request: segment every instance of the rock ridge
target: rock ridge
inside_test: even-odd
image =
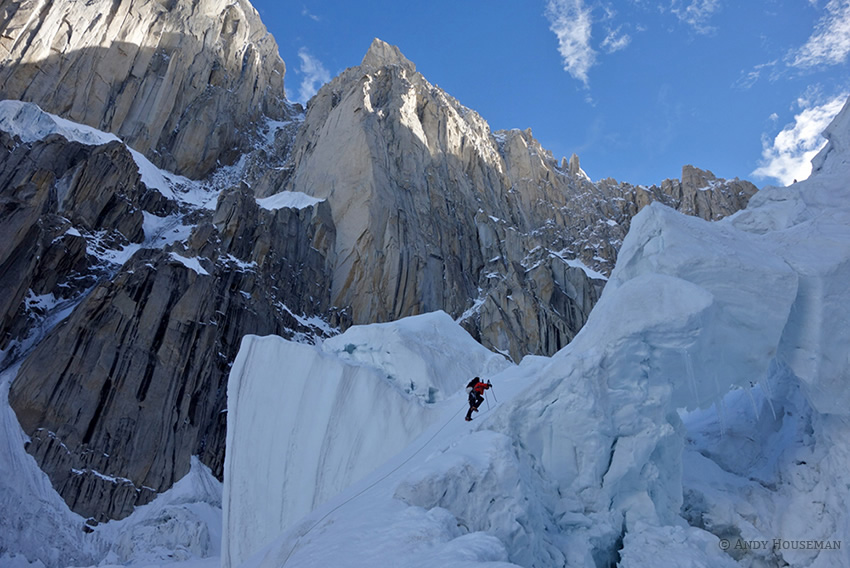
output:
[[[135,254],[112,279],[98,284],[63,323],[54,328],[24,361],[10,389],[9,399],[25,431],[32,433],[28,448],[74,511],[100,521],[124,517],[187,474],[191,456],[196,455],[220,477],[224,454],[227,373],[245,334],[313,337],[332,333],[331,327],[318,319],[334,313],[324,290],[329,289],[325,260],[334,232],[325,201],[306,208],[262,209],[251,191],[242,185],[222,193],[214,216],[198,225],[188,240],[159,250],[145,249]],[[334,319],[335,325],[345,325],[344,314]],[[280,273],[293,276],[281,281]]]

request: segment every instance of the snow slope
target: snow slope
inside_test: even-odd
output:
[[[850,536],[846,476],[850,456],[848,410],[850,271],[850,112],[845,107],[828,130],[830,143],[817,159],[814,176],[789,188],[766,188],[741,212],[715,224],[684,216],[657,204],[645,208],[634,220],[602,298],[577,339],[549,360],[534,358],[492,374],[482,369],[471,372],[493,378],[500,402],[470,425],[461,420],[465,393],[444,388],[428,409],[431,419],[418,422],[420,436],[370,473],[293,524],[284,498],[277,510],[249,511],[225,499],[224,548],[239,546],[242,525],[290,527],[261,549],[243,548],[225,567],[255,551],[243,566],[505,565],[540,566],[850,566]],[[313,468],[313,461],[291,463],[282,451],[263,456],[287,430],[287,448],[327,444],[328,423],[343,447],[354,441],[368,453],[398,440],[396,431],[371,434],[366,425],[392,412],[420,416],[416,400],[389,397],[364,384],[347,388],[369,390],[365,403],[322,418],[309,411],[311,426],[259,400],[321,381],[327,371],[317,350],[298,352],[280,344],[259,352],[251,340],[244,347],[234,383],[259,389],[251,402],[231,393],[230,414],[269,414],[265,424],[287,420],[284,429],[252,428],[262,417],[229,422],[229,450],[244,451],[241,462],[279,463],[276,469],[238,467],[234,461],[226,472],[224,492],[259,499],[265,485],[287,483],[287,472],[304,465],[309,469],[299,490],[308,491],[333,468]],[[433,351],[424,358],[425,365],[444,368],[468,363],[462,353]],[[271,382],[263,369],[298,368],[297,387]],[[352,380],[370,384],[382,378],[368,357]],[[383,340],[368,343],[384,362],[394,360]],[[447,322],[440,333],[457,334]],[[412,437],[418,429],[396,426]],[[387,411],[385,401],[401,408]],[[370,351],[358,345],[353,353]]]

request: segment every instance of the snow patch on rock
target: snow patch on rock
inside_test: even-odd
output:
[[[284,191],[262,199],[257,199],[257,203],[261,208],[269,210],[275,210],[285,208],[304,209],[315,205],[325,200],[310,196],[301,192],[289,191]]]

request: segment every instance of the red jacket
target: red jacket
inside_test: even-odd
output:
[[[477,382],[474,386],[473,388],[477,393],[482,394],[483,394],[484,390],[488,389],[492,386],[491,385],[486,383],[481,382]]]

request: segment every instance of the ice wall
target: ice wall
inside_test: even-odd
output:
[[[769,244],[797,275],[798,288],[777,348],[776,360],[790,366],[804,388],[808,399],[819,412],[850,416],[850,389],[845,388],[850,380],[850,301],[847,290],[850,274],[850,162],[831,152],[835,160],[826,160],[827,172],[817,174],[805,181],[786,188],[772,188],[757,195],[754,206],[729,219],[730,224],[752,234],[752,241]],[[765,281],[764,296],[769,299],[774,293],[772,281]],[[843,110],[839,116],[850,120],[850,115]]]
[[[682,454],[685,434],[676,411],[683,408],[723,407],[722,398],[733,388],[760,385],[770,394],[772,381],[785,380],[784,390],[799,386],[816,413],[846,416],[850,410],[850,289],[850,166],[845,152],[830,147],[850,137],[850,115],[846,107],[830,127],[831,144],[823,153],[820,171],[810,179],[786,188],[767,188],[755,196],[746,210],[715,224],[683,216],[654,203],[635,217],[603,296],[579,336],[557,355],[535,384],[500,412],[491,424],[510,434],[539,459],[545,472],[559,483],[562,492],[577,494],[588,512],[605,513],[610,533],[625,531],[627,544],[641,541],[633,531],[680,523]],[[822,429],[810,441],[813,445],[836,438],[848,427],[842,420],[814,419]],[[844,517],[842,506],[832,503],[829,516]],[[767,412],[781,411],[778,399]]]
[[[484,348],[479,344],[445,312],[439,311],[405,319],[401,322],[352,327],[343,334],[327,340],[322,344],[322,350],[346,361],[363,363],[378,368],[403,392],[416,396],[424,402],[436,402],[444,399],[462,387],[474,376],[489,377],[509,366],[505,358]]]
[[[758,196],[753,208],[741,212],[731,221],[737,228],[763,233],[763,238],[773,243],[800,278],[798,293],[782,338],[778,360],[789,365],[801,382],[808,400],[819,412],[846,417],[850,415],[850,330],[850,296],[847,285],[850,280],[850,152],[850,98],[823,134],[829,142],[812,161],[813,173],[809,179],[788,188],[776,189]]]
[[[435,419],[429,403],[446,393],[461,390],[472,376],[488,374],[509,365],[504,358],[483,348],[442,311],[392,323],[352,329],[318,347],[295,343],[276,337],[245,337],[228,382],[228,427],[224,493],[222,566],[236,566],[311,510],[369,472],[408,444]]]
[[[614,272],[587,325],[571,344],[557,354],[535,385],[502,410],[493,425],[515,436],[541,463],[547,474],[580,497],[587,510],[614,512],[611,530],[619,531],[624,517],[664,524],[676,522],[681,504],[681,453],[683,432],[675,409],[711,405],[734,386],[762,379],[775,353],[797,291],[797,274],[769,247],[752,242],[740,231],[727,225],[686,217],[660,205],[651,205],[635,217]],[[765,282],[770,282],[770,294],[765,293]]]

